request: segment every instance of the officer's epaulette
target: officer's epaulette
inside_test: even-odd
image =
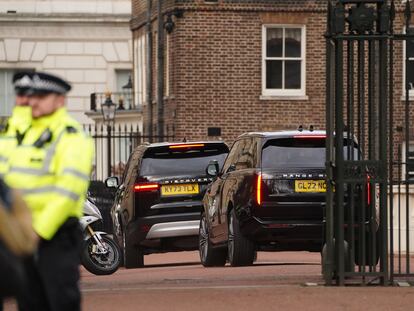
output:
[[[66,132],[72,134],[74,133],[78,133],[78,131],[75,127],[71,126],[66,126]]]

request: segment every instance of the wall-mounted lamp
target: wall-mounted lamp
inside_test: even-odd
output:
[[[164,27],[168,34],[171,34],[175,27],[175,23],[173,19],[173,16],[177,18],[182,18],[183,16],[183,10],[177,9],[166,14],[167,17],[165,22],[164,23]]]

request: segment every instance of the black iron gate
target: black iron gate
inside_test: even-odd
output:
[[[165,136],[161,139],[157,136],[144,136],[137,125],[118,125],[114,126],[108,125],[86,125],[84,128],[85,132],[93,138],[95,149],[95,155],[94,166],[92,174],[92,180],[98,181],[102,181],[110,176],[114,176],[121,177],[123,173],[129,157],[133,149],[141,144],[164,141],[174,141],[174,137],[170,136]]]
[[[410,106],[409,53],[405,53],[405,90],[404,100],[397,96],[395,91],[398,86],[395,82],[397,73],[402,74],[394,65],[402,51],[395,47],[395,42],[410,44],[414,37],[410,31],[411,10],[409,0],[403,8],[400,1],[397,8],[393,0],[329,0],[326,40],[327,72],[326,124],[327,128],[327,165],[326,245],[323,252],[323,274],[327,284],[364,283],[378,283],[386,285],[401,277],[409,278],[413,276],[410,250],[414,251],[410,243],[414,243],[414,237],[410,237],[410,226],[414,226],[414,199],[414,184],[410,185],[410,147],[412,110]],[[406,32],[394,33],[396,16],[401,17]]]

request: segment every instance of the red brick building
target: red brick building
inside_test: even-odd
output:
[[[165,134],[190,139],[207,139],[209,128],[221,128],[220,137],[229,141],[246,131],[296,128],[300,123],[305,126],[313,125],[318,129],[325,128],[325,38],[327,1],[314,0],[163,0],[163,11],[165,20],[178,9],[183,13],[181,17],[172,16],[174,27],[169,34],[165,30],[164,45],[164,104]],[[145,54],[148,47],[147,0],[133,0],[131,27],[134,39],[134,84],[138,102],[146,104],[148,100],[146,89],[147,84],[145,72],[148,64]],[[153,0],[151,14],[152,56],[152,90],[151,103],[153,108],[152,121],[155,134],[157,129],[157,53],[157,1]],[[394,65],[397,70],[395,80],[395,103],[402,103],[403,91],[403,45],[396,43],[396,60]],[[407,46],[408,53],[413,56],[409,77],[414,84],[414,43]],[[402,14],[400,10],[397,16],[397,28],[402,31]],[[148,105],[144,106],[144,123],[149,122]],[[403,109],[396,104],[396,111]]]

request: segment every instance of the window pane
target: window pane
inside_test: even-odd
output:
[[[126,92],[127,90],[123,88],[124,86],[128,84],[129,78],[130,78],[132,73],[131,70],[116,70],[116,88],[117,92],[123,93],[121,92]]]
[[[4,69],[6,70],[0,70],[0,116],[10,116],[11,114],[12,108],[14,104],[14,91],[12,81],[12,79],[14,71],[12,70]]]
[[[410,89],[411,90],[414,92],[414,59],[413,61],[409,61],[408,66],[407,76]]]
[[[283,29],[281,28],[268,28],[267,31],[267,57],[282,57],[283,45]]]
[[[193,174],[196,176],[203,176],[205,173],[205,169],[211,160],[217,160],[221,168],[227,156],[228,150],[226,146],[222,145],[216,145],[208,144],[202,149],[196,150],[192,149],[180,151],[171,151],[162,147],[158,148],[149,148],[145,153],[141,163],[140,176],[153,176],[157,175],[166,176],[179,176]]]
[[[266,88],[271,89],[269,88],[277,89],[281,89],[282,87],[282,68],[283,62],[281,61],[277,61],[274,60],[270,61],[266,61]]]
[[[285,57],[301,57],[301,29],[297,29],[287,28],[285,30]]]
[[[301,61],[285,61],[285,89],[300,89],[301,87]]]

